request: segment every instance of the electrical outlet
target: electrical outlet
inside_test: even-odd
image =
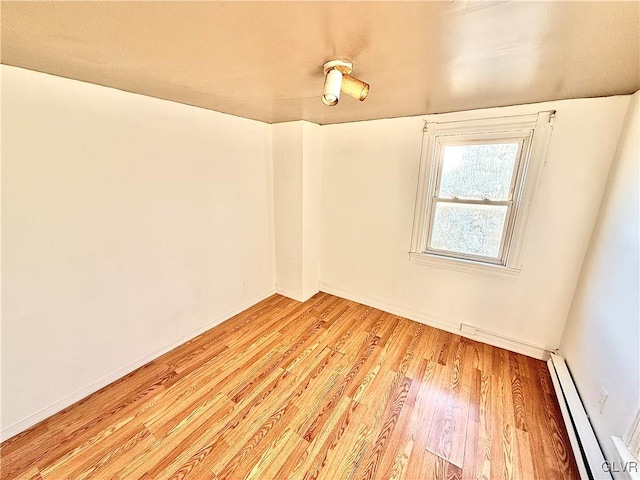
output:
[[[600,389],[600,393],[596,404],[598,409],[599,413],[603,412],[604,407],[609,395],[607,391],[602,387]]]

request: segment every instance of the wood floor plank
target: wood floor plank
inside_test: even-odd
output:
[[[298,478],[302,479],[319,478],[322,472],[327,473],[332,472],[328,469],[324,469],[329,460],[333,455],[340,454],[340,449],[335,450],[335,448],[342,437],[355,408],[359,405],[352,401],[347,397],[342,397],[331,411],[324,428],[315,436],[310,441],[308,450],[304,456],[307,461],[297,466],[293,473],[292,479]]]
[[[450,349],[450,357],[447,362],[450,366],[449,385],[441,391],[436,407],[436,421],[431,427],[427,449],[458,467],[462,467],[466,442],[466,431],[468,423],[470,392],[461,382],[462,355],[464,351],[464,344],[458,341],[453,344]]]
[[[25,471],[17,477],[15,477],[15,480],[41,480],[42,478],[40,474],[40,472],[38,468],[34,466]]]
[[[423,378],[427,368],[428,360],[422,359],[420,366],[414,373],[413,379],[406,400],[399,413],[397,423],[391,433],[383,460],[380,467],[380,471],[383,478],[392,478],[401,476],[401,472],[406,471],[409,457],[415,443],[419,424],[413,416],[414,412],[418,410],[417,405],[418,399],[422,389],[422,385],[419,379]]]
[[[296,434],[294,430],[287,428],[282,433],[272,440],[262,453],[259,459],[253,465],[249,464],[251,469],[244,479],[249,480],[260,480],[263,478],[277,478],[277,473],[287,460],[287,457],[281,452],[289,452],[295,449],[297,443],[302,443],[300,437]]]
[[[276,294],[0,445],[0,476],[3,480],[86,479],[195,479],[395,479],[578,479],[578,474],[560,412],[544,362],[496,348],[322,292],[302,304]]]
[[[446,376],[446,369],[437,362],[431,360],[427,360],[426,367],[420,383],[420,391],[418,395],[418,399],[412,412],[412,418],[411,422],[415,427],[416,433],[412,450],[412,454],[409,458],[407,466],[407,478],[429,478],[426,470],[430,468],[429,458],[433,455],[427,449],[427,444],[431,427],[434,421],[436,410],[435,406],[441,389],[445,388],[444,384]]]

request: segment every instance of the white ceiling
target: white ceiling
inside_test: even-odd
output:
[[[633,93],[640,88],[640,3],[636,2],[147,2],[36,2],[2,2],[2,63],[17,66],[269,122],[303,119],[322,124],[463,110],[559,99]],[[326,107],[320,101],[323,79],[322,64],[332,58],[346,58],[355,62],[353,75],[371,84],[370,96],[362,103],[345,96],[336,107]]]

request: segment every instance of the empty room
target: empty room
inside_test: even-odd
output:
[[[0,480],[445,479],[640,479],[640,2],[480,2],[2,1],[0,65],[1,203]]]

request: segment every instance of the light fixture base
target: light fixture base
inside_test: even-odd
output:
[[[343,75],[347,75],[351,73],[353,68],[353,63],[346,60],[336,59],[338,60],[333,60],[326,62],[323,66],[323,70],[325,75],[330,70],[335,69],[340,71]]]

